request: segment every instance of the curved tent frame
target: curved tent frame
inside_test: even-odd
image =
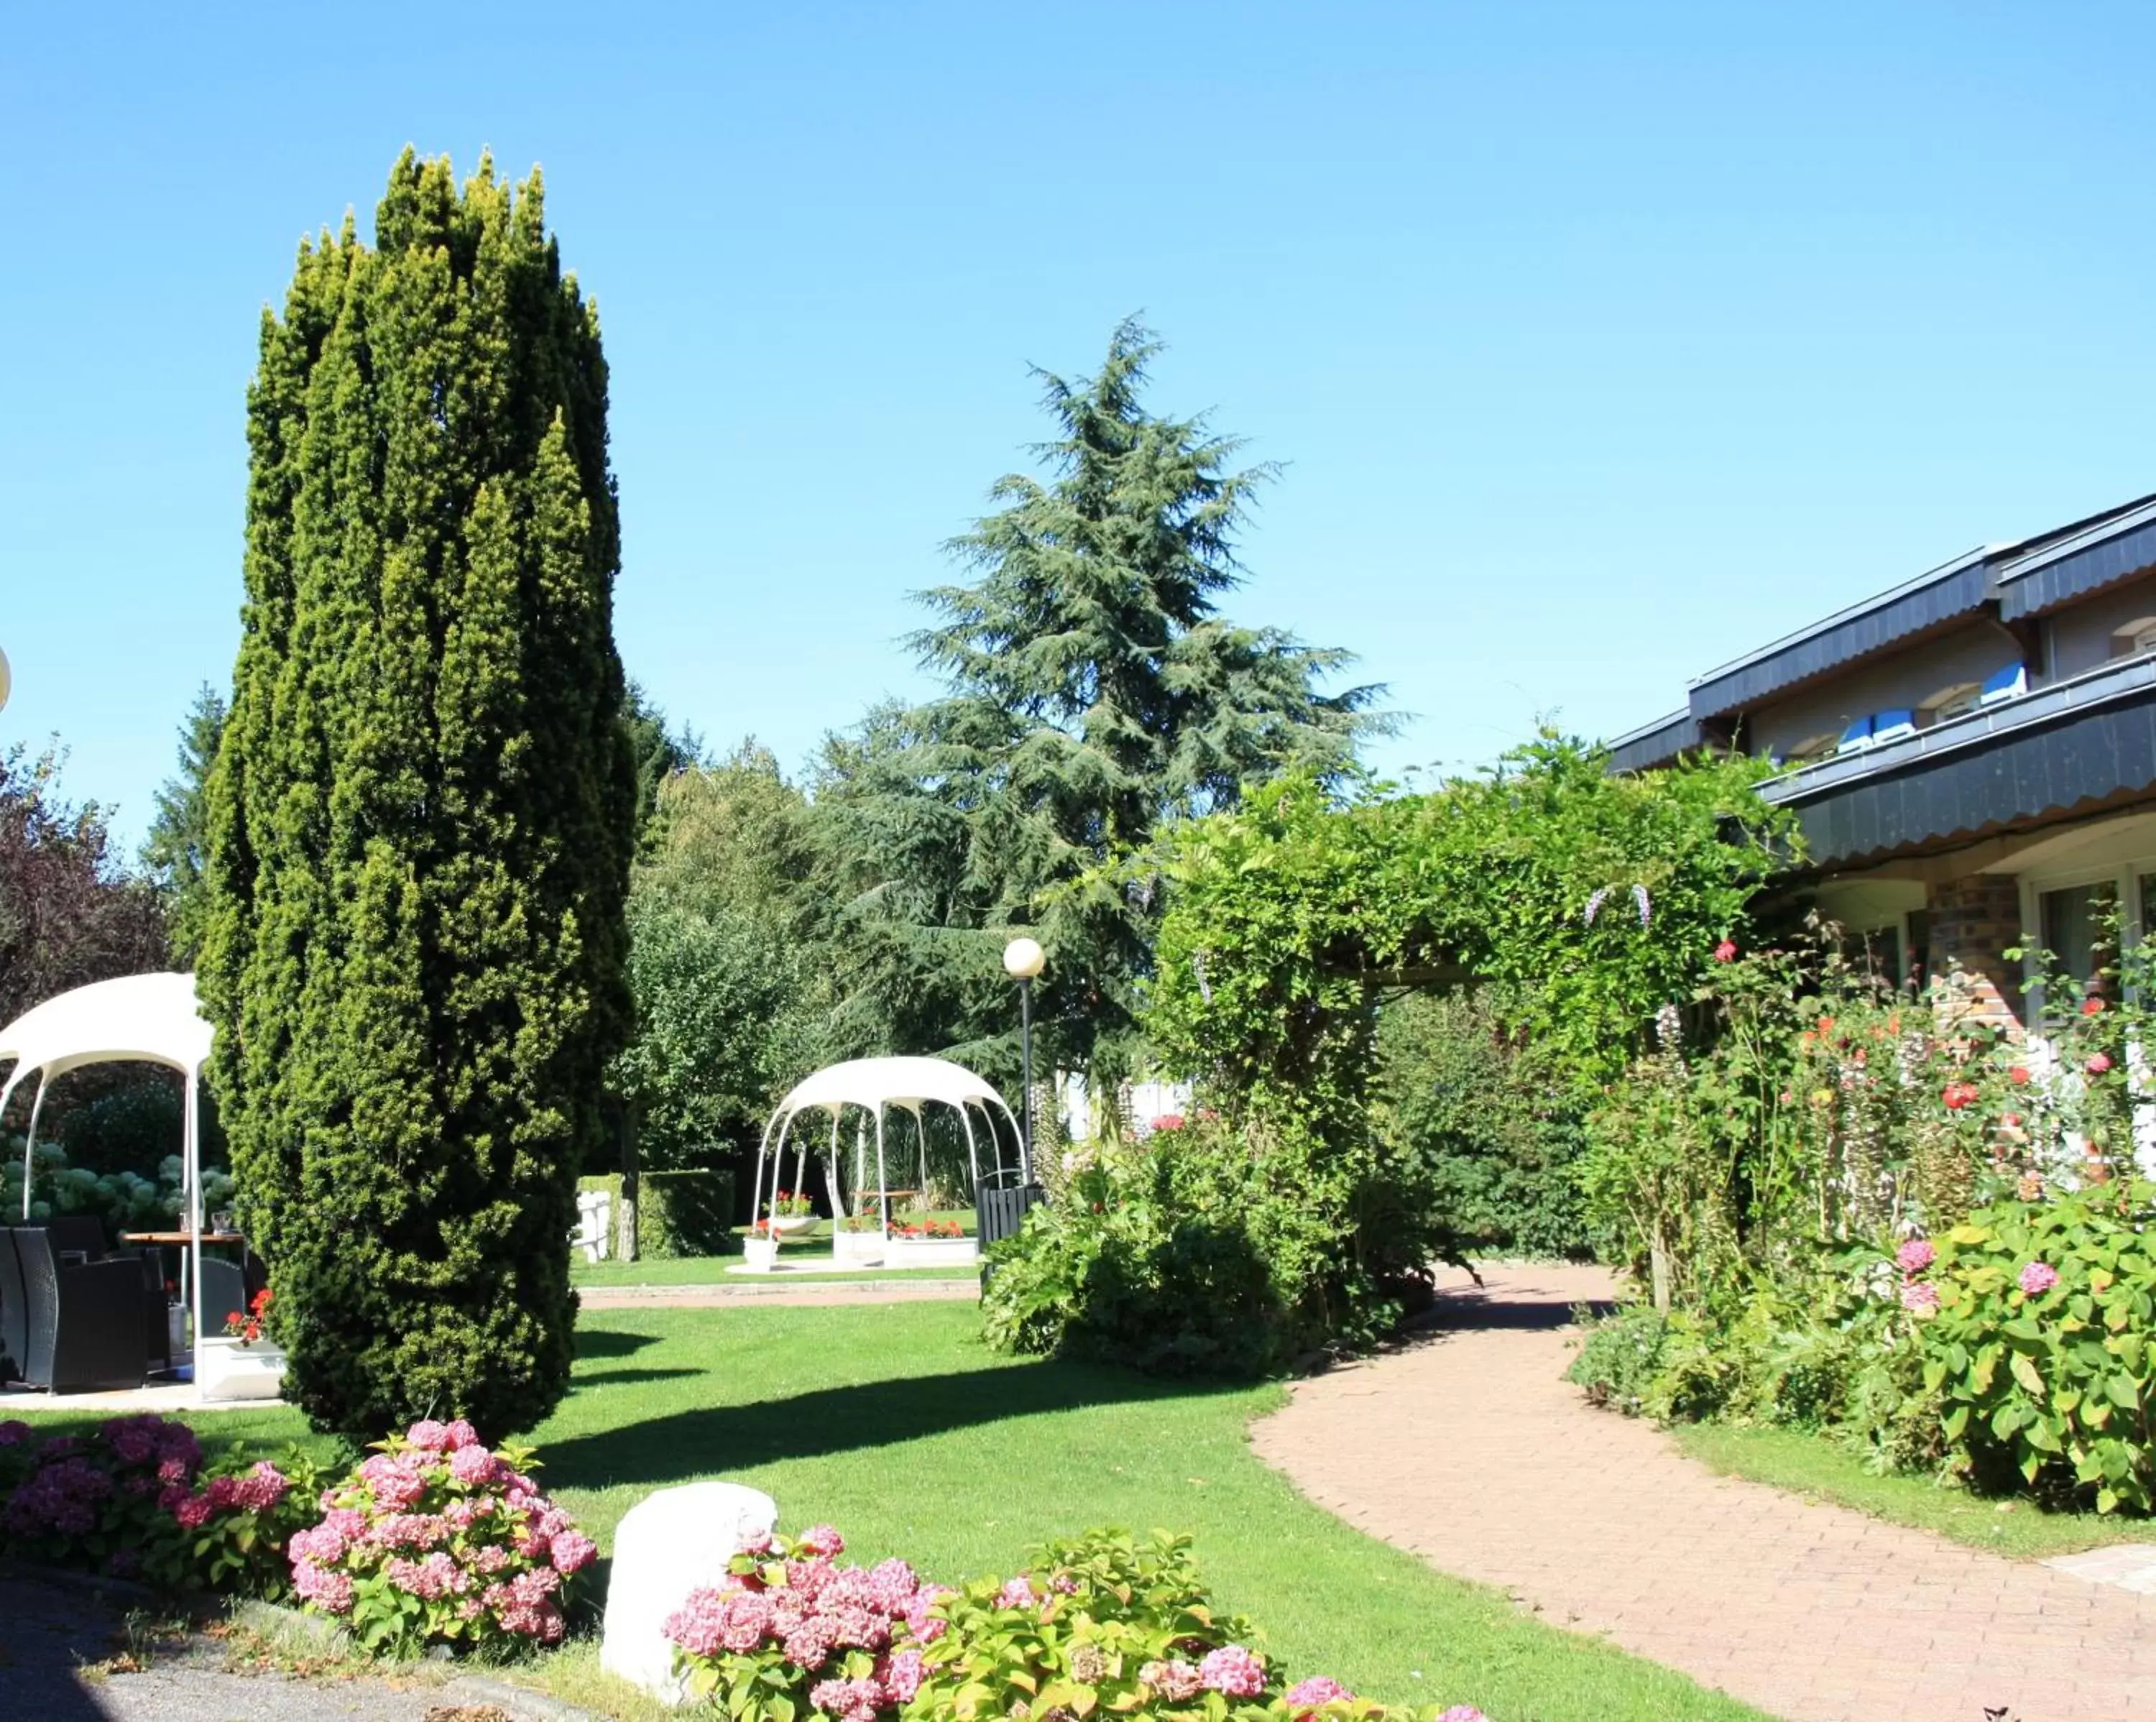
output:
[[[195,1337],[203,1334],[200,1237],[203,1228],[199,1135],[201,1072],[209,1056],[213,1031],[199,1010],[193,974],[154,973],[87,984],[47,1000],[0,1030],[0,1061],[15,1061],[0,1090],[0,1114],[18,1087],[33,1073],[38,1078],[24,1148],[23,1219],[29,1219],[35,1132],[48,1087],[57,1077],[88,1065],[121,1061],[157,1063],[176,1070],[184,1077],[183,1204],[191,1241],[189,1265]]]
[[[1018,1147],[1019,1173],[1029,1180],[1023,1135],[1015,1116],[998,1092],[982,1077],[950,1061],[927,1057],[879,1057],[844,1061],[818,1072],[798,1084],[782,1099],[767,1125],[759,1150],[752,1209],[752,1219],[767,1217],[775,1205],[789,1133],[802,1113],[821,1111],[830,1115],[830,1136],[820,1155],[835,1193],[841,1113],[850,1106],[875,1118],[878,1230],[888,1236],[890,1216],[886,1113],[894,1105],[911,1113],[925,1144],[924,1107],[933,1103],[947,1107],[957,1114],[967,1140],[969,1165],[976,1190],[982,1181],[981,1155],[972,1109],[978,1107],[993,1156],[990,1175],[1004,1175],[1003,1139],[994,1127],[994,1110],[1000,1111]],[[855,1205],[865,1181],[865,1140],[856,1139],[855,1176],[850,1185],[849,1206]],[[797,1151],[797,1187],[805,1182],[810,1147],[804,1133]],[[765,1190],[766,1164],[771,1171],[768,1203]]]

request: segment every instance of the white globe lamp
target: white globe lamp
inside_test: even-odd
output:
[[[1021,1005],[1023,1084],[1020,1152],[1022,1180],[1029,1186],[1032,1182],[1033,1091],[1030,1036],[1030,987],[1045,967],[1045,954],[1039,942],[1023,935],[1008,942],[1002,958],[1006,972],[1019,982]]]

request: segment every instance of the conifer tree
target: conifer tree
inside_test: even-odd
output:
[[[530,1426],[566,1390],[575,1305],[567,1272],[576,1170],[600,1131],[603,1072],[629,1028],[624,905],[635,829],[635,784],[610,614],[619,546],[598,324],[544,228],[539,175],[513,189],[485,162],[459,189],[448,164],[407,153],[393,169],[369,245],[352,226],[303,246],[282,316],[265,314],[249,404],[246,594],[230,713],[210,779],[203,995],[218,1029],[213,1076],[231,1143],[241,1218],[269,1265],[290,1390],[318,1426],[371,1438],[416,1416],[467,1416],[490,1437]]]
[[[163,902],[169,928],[172,961],[181,970],[192,967],[200,949],[208,903],[203,869],[207,822],[207,779],[216,755],[226,716],[226,700],[214,687],[204,683],[179,728],[178,774],[162,785],[155,795],[156,813],[140,854],[142,867]]]
[[[1358,738],[1386,721],[1369,709],[1378,689],[1320,690],[1351,655],[1227,619],[1219,603],[1242,579],[1235,544],[1253,492],[1273,469],[1235,469],[1238,443],[1194,419],[1159,415],[1145,404],[1147,368],[1161,345],[1147,327],[1126,319],[1095,375],[1072,380],[1043,373],[1045,402],[1059,434],[1038,449],[1048,474],[1006,475],[991,493],[1003,506],[947,547],[978,578],[922,594],[939,623],[914,637],[925,666],[947,679],[948,695],[906,714],[875,713],[854,759],[824,796],[837,850],[849,858],[857,917],[876,934],[864,964],[896,1020],[942,996],[963,997],[963,1017],[942,1013],[944,1042],[966,1057],[995,1063],[1010,1012],[996,954],[1012,929],[1032,927],[1050,953],[1036,1002],[1054,1056],[1112,1082],[1137,1061],[1136,988],[1147,972],[1161,901],[1147,881],[1112,882],[1101,863],[1145,849],[1163,822],[1233,804],[1244,786],[1293,768],[1330,775],[1352,766]]]

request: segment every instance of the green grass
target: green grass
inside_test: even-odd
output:
[[[1255,1458],[1247,1425],[1283,1401],[1279,1388],[1214,1389],[1158,1382],[1109,1368],[996,1356],[978,1340],[977,1311],[963,1302],[891,1305],[590,1312],[582,1318],[575,1390],[531,1438],[542,1452],[545,1483],[606,1547],[622,1513],[654,1487],[719,1475],[772,1492],[788,1526],[835,1523],[865,1561],[900,1554],[945,1581],[1014,1570],[1031,1544],[1099,1524],[1185,1529],[1221,1603],[1251,1616],[1293,1674],[1327,1671],[1373,1697],[1397,1702],[1477,1704],[1499,1722],[1761,1722],[1761,1713],[1600,1642],[1534,1622],[1496,1591],[1448,1578],[1322,1511]],[[648,1714],[597,1673],[590,1646],[578,1645],[531,1671],[560,1695],[624,1716]],[[300,1432],[295,1412],[227,1413],[200,1421],[213,1446],[235,1436],[277,1445]]]
[[[713,1284],[752,1287],[844,1281],[870,1283],[888,1280],[963,1280],[978,1277],[978,1269],[966,1265],[885,1269],[803,1272],[789,1271],[781,1275],[766,1276],[729,1272],[742,1262],[739,1256],[576,1264],[572,1282],[583,1289],[625,1286],[685,1286]],[[804,1258],[782,1252],[782,1259],[792,1262]]]
[[[2156,1538],[2148,1521],[2082,1513],[2047,1513],[2025,1501],[1994,1501],[1920,1476],[1875,1473],[1854,1453],[1825,1437],[1791,1429],[1693,1424],[1673,1431],[1682,1448],[1711,1468],[1842,1505],[1892,1522],[1935,1533],[1966,1545],[2018,1558],[2040,1559],[2107,1544]]]

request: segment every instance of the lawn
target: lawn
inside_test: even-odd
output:
[[[1684,1450],[1715,1470],[1838,1504],[1888,1521],[1933,1532],[1962,1544],[2012,1557],[2040,1559],[2110,1543],[2150,1540],[2150,1522],[2087,1513],[2046,1513],[2026,1501],[1994,1501],[1923,1477],[1904,1474],[1878,1475],[1867,1468],[1861,1457],[1824,1437],[1796,1430],[1691,1424],[1672,1432]]]
[[[742,1265],[740,1256],[657,1259],[632,1262],[613,1261],[574,1265],[572,1282],[580,1288],[596,1289],[628,1286],[687,1286],[712,1284],[756,1287],[838,1281],[870,1283],[888,1280],[978,1280],[978,1267],[954,1266],[866,1270],[793,1271],[792,1262],[828,1257],[827,1251],[801,1255],[783,1254],[789,1270],[782,1275],[757,1275],[729,1272]]]
[[[606,1547],[621,1514],[653,1488],[718,1474],[773,1493],[787,1526],[834,1522],[865,1560],[901,1554],[939,1579],[1010,1571],[1040,1539],[1101,1524],[1186,1529],[1222,1602],[1251,1616],[1293,1672],[1328,1671],[1371,1696],[1395,1701],[1477,1704],[1498,1722],[1759,1722],[1760,1713],[1650,1663],[1527,1618],[1496,1592],[1446,1578],[1312,1506],[1251,1454],[1246,1425],[1281,1401],[1276,1387],[1222,1390],[1162,1384],[1112,1369],[998,1357],[982,1345],[972,1305],[955,1303],[593,1312],[583,1318],[575,1391],[532,1437],[545,1459],[544,1481]],[[279,1442],[299,1432],[297,1414],[272,1411],[204,1417],[205,1437]],[[587,1704],[601,1698],[588,1646],[565,1653],[547,1678],[552,1689]]]

